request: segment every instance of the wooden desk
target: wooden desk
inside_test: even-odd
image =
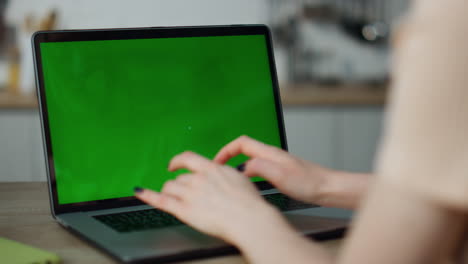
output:
[[[56,253],[62,258],[64,264],[73,263],[98,263],[102,264],[111,263],[116,263],[113,259],[82,241],[64,229],[55,222],[51,216],[50,212],[48,195],[46,183],[42,182],[29,183],[0,183],[0,236],[21,242]],[[246,263],[240,255],[234,255],[197,260],[190,263],[210,264],[213,263]],[[322,243],[332,251],[336,252],[340,244],[340,240],[335,240]]]

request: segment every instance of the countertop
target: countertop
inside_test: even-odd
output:
[[[16,95],[5,92],[0,92],[0,109],[37,109],[38,105],[36,96],[34,94],[28,95]]]

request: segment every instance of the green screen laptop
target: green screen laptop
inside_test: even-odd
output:
[[[144,205],[133,196],[133,186],[139,186],[159,191],[165,182],[183,172],[167,172],[167,165],[173,156],[189,149],[211,159],[222,146],[243,134],[278,147],[286,149],[285,134],[269,30],[266,26],[248,26],[234,26],[85,30],[38,32],[33,37],[37,80],[45,147],[52,211],[56,220],[123,262],[176,260],[229,252],[234,250],[223,242],[199,233],[186,226],[170,215]],[[342,230],[344,221],[331,219],[327,225],[316,226],[311,215],[316,206],[302,204],[280,194],[261,178],[252,178],[264,196],[293,218],[311,218],[311,224],[300,228],[307,233]],[[234,167],[246,161],[248,157],[238,156],[229,162]]]

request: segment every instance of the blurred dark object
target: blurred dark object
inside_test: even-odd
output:
[[[388,40],[389,36],[389,32],[388,25],[382,22],[370,22],[363,20],[359,20],[343,18],[340,22],[345,32],[356,39],[364,43],[369,44],[386,44]]]
[[[302,17],[305,19],[313,19],[319,21],[326,21],[330,22],[332,21],[336,21],[339,19],[339,15],[336,9],[332,5],[328,4],[324,4],[320,5],[304,5],[302,9]]]
[[[11,28],[7,27],[5,20],[5,12],[7,1],[5,0],[0,0],[0,72],[0,90],[4,90],[7,84],[6,84],[8,76],[8,52],[10,45],[11,38],[14,37],[12,33],[15,31]]]
[[[6,33],[5,16],[5,9],[8,1],[6,0],[0,0],[0,42],[3,47],[5,40]]]
[[[389,38],[392,24],[402,13],[406,8],[406,0],[396,0],[392,1],[380,0],[326,0],[294,1],[270,0],[271,8],[271,23],[276,46],[286,50],[289,82],[294,83],[313,83],[321,85],[359,84],[378,86],[387,82],[388,78]]]

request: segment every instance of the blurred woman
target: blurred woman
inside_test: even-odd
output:
[[[212,161],[189,151],[173,158],[169,166],[171,171],[183,168],[189,169],[192,173],[179,176],[176,180],[168,182],[159,194],[150,190],[139,190],[136,195],[145,202],[170,213],[202,232],[221,238],[236,246],[250,262],[259,263],[468,263],[464,246],[467,240],[468,182],[468,30],[467,2],[462,0],[425,0],[415,2],[411,14],[395,36],[394,49],[393,80],[387,124],[374,176],[336,171],[302,160],[274,147],[263,144],[247,137],[242,137],[225,146]],[[264,177],[284,193],[301,200],[321,205],[357,209],[358,213],[342,251],[336,259],[319,245],[297,234],[279,212],[265,202],[245,175]],[[240,153],[250,156],[244,175],[223,164]]]

